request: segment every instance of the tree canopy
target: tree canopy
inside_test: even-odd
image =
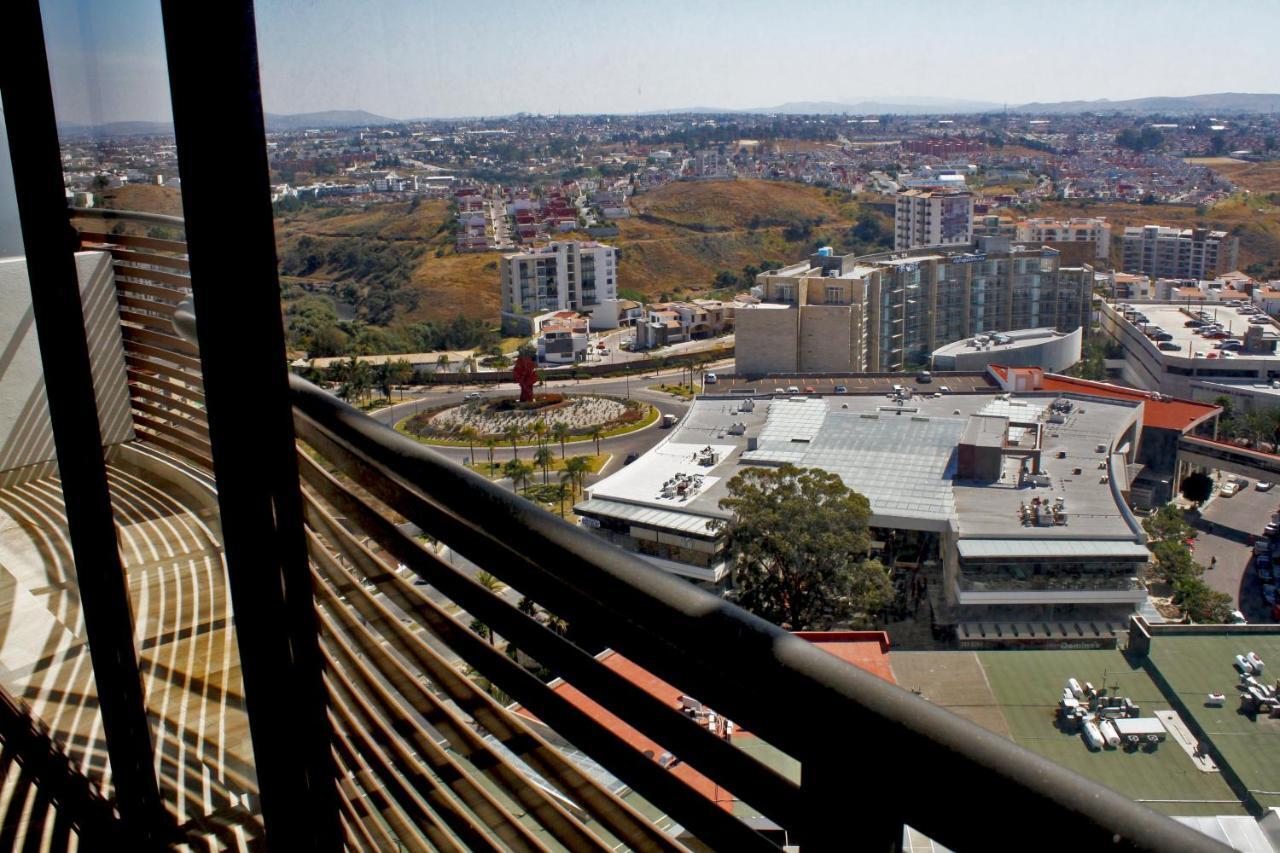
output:
[[[787,464],[777,468],[746,468],[728,483],[729,495],[720,501],[720,507],[731,512],[733,517],[716,525],[726,536],[726,551],[734,562],[731,598],[746,609],[789,630],[828,628],[836,624],[869,623],[872,615],[893,600],[893,590],[886,570],[878,561],[867,559],[870,541],[867,526],[871,513],[868,498],[849,489],[838,476],[818,469],[802,469]]]

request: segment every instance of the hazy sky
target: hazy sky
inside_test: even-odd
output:
[[[1009,103],[1220,92],[1280,92],[1280,64],[1274,53],[1280,30],[1280,0],[1162,0],[1023,2],[813,0],[793,5],[772,0],[612,2],[411,2],[407,0],[259,0],[257,14],[265,108],[280,113],[359,108],[394,118],[545,112],[631,112],[703,106],[734,108],[765,107],[788,101],[924,96]],[[169,119],[169,111],[158,0],[42,0],[62,122]]]

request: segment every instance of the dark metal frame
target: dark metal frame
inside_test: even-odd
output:
[[[151,845],[170,834],[172,822],[162,805],[154,768],[154,755],[134,641],[133,615],[115,529],[76,262],[78,238],[68,222],[61,159],[39,0],[17,0],[8,7],[7,45],[0,55],[0,79],[35,321],[81,605],[119,810],[129,835]]]
[[[337,774],[331,751],[333,736],[321,667],[311,577],[303,534],[300,493],[286,381],[286,366],[253,8],[249,0],[203,4],[164,0],[162,10],[205,398],[230,587],[265,827],[269,844],[278,849],[336,849],[343,839],[338,821]],[[234,252],[227,246],[234,229]]]

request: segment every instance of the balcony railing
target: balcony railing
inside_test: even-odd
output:
[[[831,655],[603,541],[356,411],[315,385],[290,377],[310,562],[332,741],[344,843],[355,849],[545,849],[677,849],[700,844],[724,850],[774,849],[781,840],[808,849],[896,848],[908,824],[953,849],[989,849],[1021,844],[1026,823],[1066,829],[1049,847],[1103,845],[1110,849],[1221,849],[1215,842]],[[212,473],[194,329],[183,305],[190,291],[181,242],[106,232],[100,212],[82,226],[83,245],[111,252],[115,265],[135,424],[140,441]],[[706,729],[607,666],[593,652],[610,647],[657,678],[694,696],[795,761],[799,774],[780,772]],[[624,737],[619,725],[652,739],[761,819],[744,820]],[[517,647],[588,701],[573,701],[498,649],[495,636]],[[440,543],[510,587],[512,594],[493,593],[470,572],[438,556]],[[571,626],[566,635],[531,614],[539,608]],[[974,821],[972,815],[995,808],[1020,820]],[[125,219],[127,231],[141,222],[179,228],[180,220]],[[489,640],[471,629],[471,618],[489,627]],[[510,710],[511,699],[547,728]],[[590,770],[564,744],[593,759]],[[512,604],[515,591],[536,606]]]

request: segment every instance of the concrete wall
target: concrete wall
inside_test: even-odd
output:
[[[862,366],[854,351],[861,348],[860,338],[855,340],[851,309],[847,306],[806,305],[800,308],[799,353],[798,369],[802,372],[843,372],[859,370]]]
[[[51,472],[55,453],[25,258],[0,259],[0,485],[10,485]],[[75,256],[82,289],[82,299],[104,446],[119,444],[134,438],[114,282],[109,256],[100,252],[82,252]]]
[[[773,373],[793,373],[799,370],[798,356],[800,311],[794,308],[746,308],[737,311],[735,332],[736,372],[740,375],[759,375]]]

